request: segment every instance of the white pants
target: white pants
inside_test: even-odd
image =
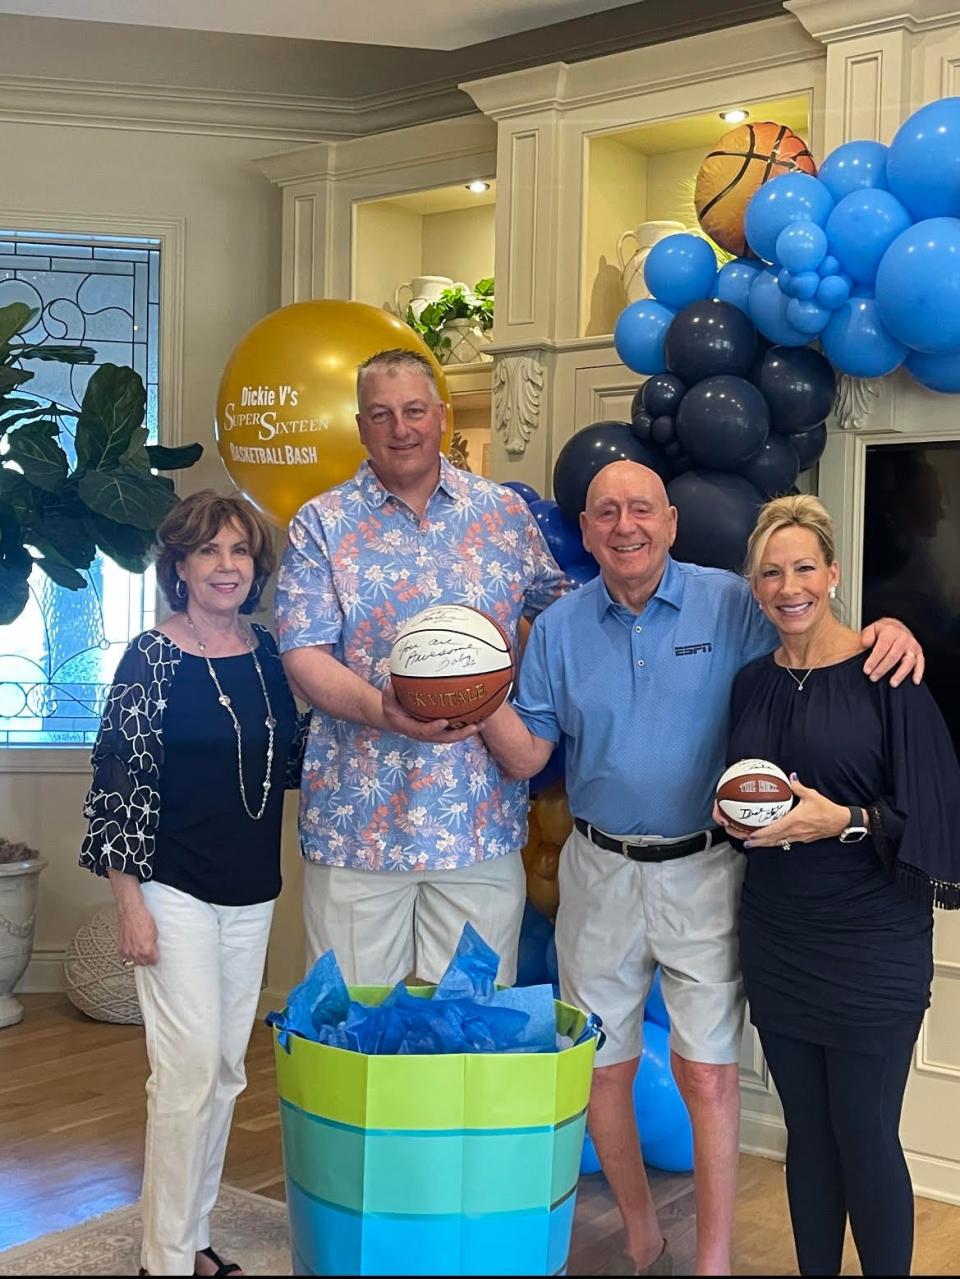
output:
[[[304,905],[308,970],[327,949],[332,949],[348,985],[391,985],[415,974],[421,981],[438,983],[455,951],[467,920],[501,957],[497,981],[508,986],[515,981],[519,935],[526,894],[526,879],[521,857],[517,852],[453,870],[399,871],[364,871],[305,862]]]
[[[209,1215],[216,1203],[234,1105],[246,1082],[244,1059],[257,1009],[274,902],[238,907],[212,905],[165,885],[147,881],[143,886],[143,897],[157,924],[159,963],[136,968],[137,988],[144,1021],[151,1074],[147,1083],[147,1117],[143,1188],[143,1244],[140,1264],[152,1275],[193,1275],[195,1252],[210,1246]]]

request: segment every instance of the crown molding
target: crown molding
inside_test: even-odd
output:
[[[959,24],[960,16],[955,5],[945,0],[784,0],[784,7],[792,13],[815,39],[823,43],[893,30],[905,30],[914,34]]]
[[[472,110],[470,101],[456,86],[436,83],[348,100],[321,97],[186,89],[168,86],[112,83],[6,75],[0,75],[0,121],[183,134],[198,134],[305,143],[341,138],[348,139],[466,114]]]

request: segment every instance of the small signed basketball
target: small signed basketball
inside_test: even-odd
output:
[[[723,773],[717,785],[716,797],[719,808],[729,822],[747,833],[766,826],[786,815],[793,805],[794,795],[785,773],[774,764],[762,759],[744,759],[733,764]]]
[[[513,683],[514,665],[509,639],[499,624],[486,614],[468,605],[437,605],[424,610],[403,624],[392,647],[389,666],[392,684],[398,701],[411,716],[425,721],[446,719],[454,728],[481,721],[494,712],[506,698]]]

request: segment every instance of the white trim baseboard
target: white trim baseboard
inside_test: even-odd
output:
[[[67,990],[64,972],[65,950],[61,948],[35,948],[27,968],[14,990],[13,994],[55,993]]]
[[[774,1116],[744,1109],[742,1114],[741,1127],[740,1148],[743,1153],[769,1158],[782,1162],[785,1158],[787,1133],[782,1120]]]

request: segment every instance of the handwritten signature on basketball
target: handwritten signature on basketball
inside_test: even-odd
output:
[[[430,663],[435,674],[452,669],[457,675],[478,667],[478,655],[472,642],[465,643],[454,638],[417,635],[399,640],[392,659],[399,673],[408,673],[424,663]]]

